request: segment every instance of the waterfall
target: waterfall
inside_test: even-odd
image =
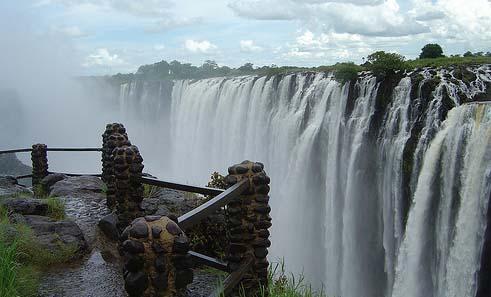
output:
[[[205,185],[213,171],[226,172],[227,167],[246,159],[263,162],[271,178],[272,242],[269,258],[273,262],[282,257],[290,271],[303,274],[318,288],[323,286],[328,296],[357,297],[393,297],[404,296],[419,297],[474,296],[477,289],[476,281],[483,247],[488,202],[491,161],[489,154],[491,118],[491,105],[460,105],[465,101],[486,91],[491,77],[491,68],[485,66],[470,70],[477,78],[469,84],[456,79],[452,70],[420,71],[421,79],[415,79],[415,75],[404,77],[394,86],[390,98],[384,100],[379,90],[384,82],[369,75],[362,76],[356,82],[340,83],[327,73],[301,73],[272,76],[250,76],[157,82],[134,81],[121,86],[120,107],[123,120],[144,128],[137,128],[134,143],[140,145],[149,172],[167,179],[188,183]]]
[[[486,210],[491,188],[491,106],[487,105],[467,105],[455,108],[450,111],[441,131],[435,137],[425,155],[422,169],[419,177],[412,208],[409,215],[405,236],[399,252],[393,296],[407,296],[470,297],[476,294],[476,282],[486,222]]]

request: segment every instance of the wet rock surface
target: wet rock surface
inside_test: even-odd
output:
[[[76,251],[76,255],[81,255],[88,247],[81,229],[79,227],[76,223],[70,220],[57,221],[49,217],[34,215],[25,215],[25,222],[33,231],[39,242],[49,250],[55,252],[59,250],[61,245],[72,248]]]
[[[196,207],[198,203],[198,199],[192,195],[187,196],[183,192],[175,190],[169,189],[158,188],[150,197],[143,200],[142,204],[142,208],[145,215],[169,216],[171,214],[180,215],[185,213],[191,210]]]
[[[102,183],[98,177],[82,176],[84,177],[69,177],[57,182],[52,186],[51,195],[58,194],[65,203],[66,216],[80,226],[91,250],[89,254],[78,261],[50,269],[45,272],[39,290],[39,297],[59,297],[63,296],[78,297],[86,296],[99,297],[115,297],[126,296],[123,286],[122,268],[120,262],[116,244],[108,240],[97,227],[99,220],[110,213],[106,206],[105,196],[102,192]]]
[[[3,200],[0,204],[3,204],[9,212],[17,213],[24,215],[35,215],[46,216],[48,211],[48,204],[44,201],[40,199],[32,198],[24,198],[18,197],[20,198],[10,198]]]
[[[5,197],[20,196],[24,194],[29,195],[33,195],[33,192],[29,189],[24,186],[18,184],[18,180],[15,178],[11,176],[2,175],[1,177],[0,175],[0,197]]]

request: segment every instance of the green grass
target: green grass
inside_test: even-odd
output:
[[[63,201],[59,198],[55,197],[48,197],[44,199],[43,199],[48,205],[48,211],[47,215],[57,220],[61,220],[65,219],[65,205]]]
[[[443,67],[464,65],[487,64],[491,64],[491,57],[441,57],[443,58],[425,59],[420,59],[410,60],[406,62],[408,66],[412,69],[426,67]]]
[[[32,296],[36,293],[39,277],[39,271],[53,265],[65,262],[71,259],[77,250],[75,246],[61,244],[55,253],[48,250],[38,242],[33,231],[29,226],[10,222],[8,211],[0,204],[0,297]],[[50,205],[55,209],[54,213],[60,213],[60,202],[51,197]]]
[[[159,187],[152,185],[145,184],[143,185],[144,187],[143,198],[150,198],[154,196],[158,191]]]
[[[268,269],[268,286],[266,290],[262,290],[256,295],[259,297],[326,297],[323,287],[319,290],[315,290],[309,282],[305,278],[304,274],[297,275],[287,272],[283,259],[282,261],[271,263]],[[223,293],[219,295],[224,297],[223,290],[223,279],[225,278],[223,274],[219,274],[220,280],[215,288]],[[239,296],[244,297],[248,296],[243,288],[239,288]],[[213,269],[209,270],[213,273]]]

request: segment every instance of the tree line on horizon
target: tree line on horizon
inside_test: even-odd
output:
[[[253,74],[260,75],[270,75],[293,72],[304,71],[333,71],[338,79],[342,81],[346,81],[352,79],[357,76],[360,71],[367,70],[371,71],[378,76],[382,76],[401,71],[423,67],[433,67],[465,64],[474,63],[491,63],[491,52],[479,52],[473,53],[469,51],[465,52],[462,56],[458,55],[445,56],[442,48],[439,44],[433,43],[425,45],[421,50],[420,57],[414,60],[408,60],[403,56],[397,53],[391,53],[383,51],[378,51],[368,55],[363,64],[358,65],[353,62],[336,63],[335,65],[314,67],[278,66],[274,64],[268,66],[254,67],[253,63],[248,62],[241,66],[236,68],[232,68],[227,66],[220,66],[215,60],[207,60],[200,66],[196,66],[189,63],[184,63],[174,60],[170,62],[163,60],[159,62],[152,64],[140,66],[136,73],[123,74],[119,73],[111,77],[123,83],[134,79],[149,80],[176,79],[199,79],[215,77],[249,75]]]

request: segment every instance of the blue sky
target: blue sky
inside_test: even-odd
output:
[[[44,37],[37,39],[48,40],[58,47],[69,48],[70,59],[80,66],[80,74],[110,74],[120,72],[135,72],[139,65],[153,63],[164,59],[170,61],[174,59],[199,65],[210,58],[221,64],[237,67],[249,61],[257,65],[287,65],[310,66],[331,64],[342,61],[362,62],[362,58],[377,50],[396,51],[410,58],[417,57],[423,44],[436,42],[442,45],[446,54],[461,54],[466,51],[491,51],[491,2],[487,0],[319,0],[105,0],[42,0],[26,1],[2,0],[0,17],[10,16],[13,22],[22,22],[22,32]]]

